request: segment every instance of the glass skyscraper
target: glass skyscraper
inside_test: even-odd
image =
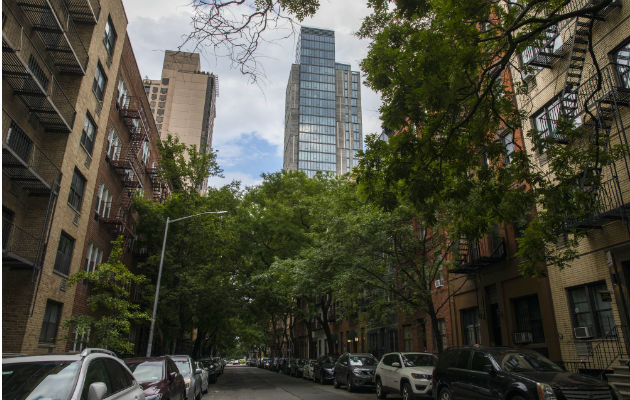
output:
[[[351,70],[350,65],[335,62],[335,44],[334,31],[302,27],[296,51],[296,63],[292,65],[286,93],[285,118],[284,170],[300,170],[312,177],[318,171],[322,171],[342,175],[348,172],[357,164],[356,153],[362,146],[362,136],[359,73]]]

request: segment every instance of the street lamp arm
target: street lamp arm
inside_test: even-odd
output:
[[[168,223],[172,223],[178,221],[194,217],[207,214],[225,214],[228,212],[226,211],[206,211],[208,212],[204,212],[175,219],[170,220],[169,218]]]

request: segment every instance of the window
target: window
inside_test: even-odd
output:
[[[473,355],[471,369],[475,371],[483,372],[487,372],[488,368],[492,368],[492,363],[486,355],[481,352],[475,351]]]
[[[505,150],[505,161],[506,165],[509,165],[511,161],[511,156],[513,152],[514,154],[514,145],[513,134],[512,132],[508,132],[502,136],[501,139],[502,142]]]
[[[472,345],[480,343],[480,325],[479,321],[478,308],[473,308],[468,309],[464,310],[461,310],[461,318],[463,337],[463,344],[468,345]]]
[[[106,155],[112,160],[117,160],[120,158],[121,148],[121,143],[116,131],[112,126],[109,132],[107,140],[106,149]]]
[[[167,94],[168,92],[168,88],[161,88],[160,91],[161,94]]]
[[[528,332],[532,334],[533,343],[543,343],[545,340],[542,319],[537,294],[516,299],[513,300],[516,322],[516,328],[518,332]]]
[[[630,89],[630,41],[615,51],[613,55],[613,61],[616,65],[617,82],[620,87],[626,89]]]
[[[97,195],[95,213],[95,219],[98,219],[98,217],[107,218],[109,217],[112,203],[112,199],[113,197],[111,193],[104,183],[101,183],[97,191]]]
[[[64,275],[69,275],[71,262],[73,251],[74,244],[75,240],[64,232],[62,230],[60,237],[54,266],[54,270]]]
[[[561,143],[565,143],[567,138],[557,133],[557,123],[563,115],[570,119],[570,115],[574,114],[575,108],[574,101],[565,98],[564,107],[561,100],[561,94],[559,94],[546,105],[533,115],[533,126],[538,132],[541,138],[546,138],[550,137]],[[579,117],[575,117],[574,121],[578,126],[581,122]]]
[[[154,87],[156,86],[152,87],[152,93],[157,93],[158,91],[158,87]]]
[[[110,378],[111,388],[111,393],[115,394],[123,391],[133,385],[134,381],[133,377],[129,374],[120,362],[110,358],[105,358],[104,361]]]
[[[161,115],[160,116],[164,114],[164,109],[158,109],[157,111],[157,115]]]
[[[94,140],[96,131],[96,127],[94,121],[88,112],[86,115],[80,141],[81,145],[90,156],[92,155],[94,144]]]
[[[69,205],[77,211],[81,211],[80,210],[82,203],[86,181],[86,179],[81,175],[79,171],[75,168],[71,184],[70,189],[68,200]]]
[[[438,330],[442,340],[443,349],[445,349],[448,347],[446,330],[446,326],[445,319],[438,319]]]
[[[159,97],[159,101],[166,101],[167,96],[165,95],[160,95]]]
[[[77,352],[79,352],[83,350],[86,346],[89,340],[89,336],[90,332],[88,329],[88,331],[81,334],[80,336],[76,330],[74,333],[72,351]]]
[[[120,78],[117,89],[117,104],[122,107],[126,106],[129,100],[129,96],[124,79]]]
[[[151,100],[156,100],[157,98],[157,94],[152,94],[151,96]],[[156,89],[157,92],[157,88],[153,88]]]
[[[6,143],[16,154],[19,157],[26,163],[30,162],[30,157],[33,145],[32,141],[22,129],[12,120],[7,133]]]
[[[56,337],[60,320],[61,314],[62,304],[54,301],[48,300],[46,306],[44,317],[42,325],[39,339],[39,343],[44,344],[54,344],[56,341]]]
[[[571,309],[570,312],[574,328],[583,327],[589,328],[595,337],[604,337],[615,325],[612,312],[612,301],[611,294],[604,281],[602,281],[567,289]]]
[[[105,358],[95,358],[89,363],[86,374],[83,387],[81,396],[80,400],[88,400],[88,395],[89,387],[92,383],[99,382],[103,382],[107,388],[107,390],[104,397],[107,397],[112,394],[111,389],[111,385],[109,376],[104,362]]]
[[[100,62],[98,62],[96,70],[92,90],[99,101],[102,101],[104,97],[104,94],[107,81],[107,78]]]
[[[103,39],[107,52],[111,57],[113,54],[114,48],[117,36],[117,35],[112,22],[111,17],[108,16]]]
[[[162,85],[168,85],[169,83],[169,78],[162,78],[162,82],[161,80]]]
[[[404,351],[409,352],[413,351],[413,342],[412,327],[409,325],[407,325],[403,327],[403,345]]]

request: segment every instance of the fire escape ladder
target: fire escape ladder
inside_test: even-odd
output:
[[[578,92],[582,78],[589,40],[589,33],[595,20],[582,17],[576,17],[574,32],[572,38],[562,94],[562,100],[561,104],[563,115],[569,119],[573,119],[577,115],[578,105]]]

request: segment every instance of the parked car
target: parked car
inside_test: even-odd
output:
[[[285,373],[288,360],[287,358],[281,357],[282,358],[278,358],[277,366],[275,370],[277,372],[281,372]]]
[[[144,391],[138,383],[129,369],[113,352],[107,350],[88,348],[77,354],[20,356],[2,359],[2,398],[6,400],[38,399],[57,399],[61,400],[80,399],[100,400],[104,398],[120,400],[128,400],[145,399]]]
[[[207,369],[199,362],[198,361],[194,361],[194,365],[196,369],[197,370],[201,370],[201,390],[202,394],[204,394],[208,392],[209,382],[209,373]]]
[[[376,368],[375,377],[377,399],[385,399],[388,393],[393,393],[400,394],[403,400],[419,398],[431,398],[432,378],[433,369],[437,361],[437,357],[430,353],[396,352],[384,355]]]
[[[194,362],[190,356],[186,355],[170,355],[171,359],[175,362],[181,374],[183,375],[186,389],[186,400],[197,400],[201,399],[202,385],[201,379],[202,369],[196,368]]]
[[[433,375],[433,389],[434,399],[445,400],[470,399],[502,399],[533,400],[572,399],[621,399],[620,395],[610,385],[587,376],[568,372],[537,352],[507,347],[487,347],[475,346],[447,349],[440,356]]]
[[[208,376],[207,380],[209,384],[215,384],[220,373],[220,369],[217,363],[210,358],[203,358],[198,361],[203,369],[207,372]]]
[[[303,373],[304,360],[302,359],[291,359],[288,366],[288,375],[296,377],[302,377]]]
[[[272,360],[268,357],[262,357],[260,361],[259,367],[262,368],[268,369],[271,361]]]
[[[287,358],[284,364],[283,365],[282,372],[287,375],[293,375],[293,371],[297,369],[297,359],[293,358]]]
[[[334,366],[339,356],[335,354],[328,354],[320,357],[315,363],[313,367],[313,380],[321,384],[325,384],[333,381],[334,373]]]
[[[222,358],[218,357],[213,357],[212,359],[214,363],[215,363],[217,367],[218,375],[219,375],[223,374],[226,363]]]
[[[313,380],[313,370],[315,362],[315,360],[309,359],[305,360],[302,377],[309,380]]]
[[[342,385],[346,386],[347,390],[351,392],[358,388],[367,387],[372,389],[375,385],[374,375],[378,361],[372,354],[366,353],[345,353],[339,358],[335,364],[334,369],[333,385],[338,388]]]
[[[186,390],[184,379],[173,360],[166,356],[159,357],[124,359],[125,362],[143,389],[145,397],[149,400],[156,399],[185,400]]]

